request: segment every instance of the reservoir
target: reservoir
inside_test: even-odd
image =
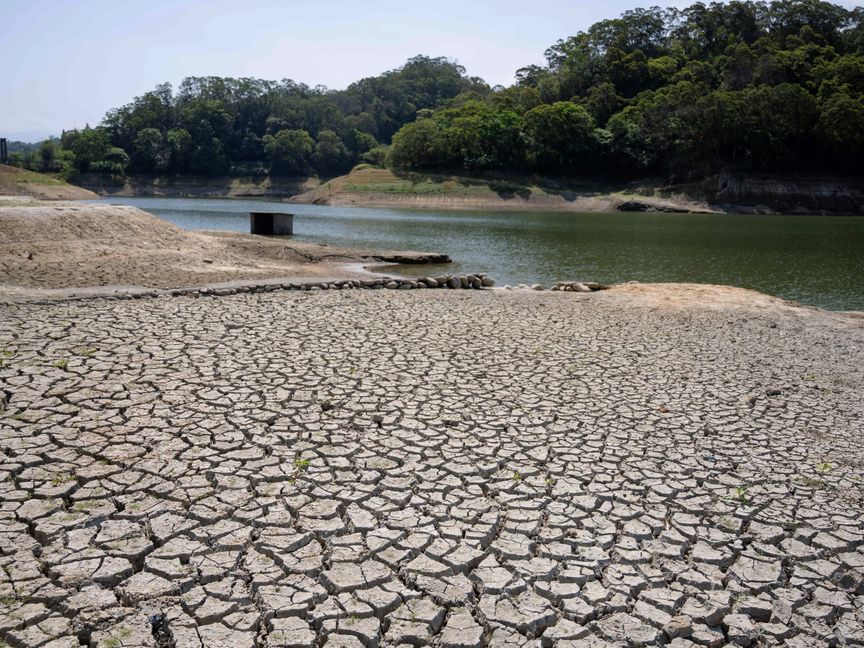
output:
[[[454,263],[443,266],[394,266],[386,270],[392,274],[426,275],[444,272],[485,272],[499,284],[541,283],[548,288],[557,281],[572,280],[617,283],[630,281],[714,283],[750,288],[802,303],[837,310],[864,310],[864,217],[670,214],[664,213],[484,212],[464,212],[337,207],[238,199],[111,197],[102,201],[139,207],[184,229],[248,232],[250,211],[284,211],[294,213],[294,240],[372,249],[434,251],[449,254]]]

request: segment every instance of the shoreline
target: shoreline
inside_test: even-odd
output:
[[[710,214],[724,213],[703,203],[681,199],[662,199],[633,195],[624,196],[611,194],[598,196],[583,196],[571,200],[548,198],[520,198],[436,196],[414,195],[396,196],[372,193],[340,193],[327,196],[317,195],[303,195],[285,199],[287,204],[311,204],[343,207],[465,211],[510,211],[519,212],[556,211],[582,213],[614,213],[623,211]],[[621,209],[622,206],[631,206],[627,209]]]
[[[445,264],[450,261],[448,255],[434,253],[351,249],[222,231],[185,231],[135,207],[0,198],[0,276],[0,300],[12,303],[98,298],[128,298],[188,294],[229,294],[249,292],[371,287],[356,285],[346,286],[343,282],[394,282],[394,288],[426,288],[424,275],[449,281],[453,276]],[[859,314],[855,311],[830,310],[768,296],[782,302],[833,313]],[[409,272],[393,264],[428,265],[428,270]],[[658,284],[674,295],[684,283]],[[592,277],[566,277],[568,281],[579,280],[588,285]],[[619,283],[616,292],[638,290]],[[465,287],[472,282],[465,274]],[[709,284],[693,284],[715,289]],[[764,295],[754,290],[746,294]]]
[[[530,176],[464,176],[442,173],[405,173],[360,165],[347,174],[323,182],[314,177],[271,177],[255,178],[240,176],[212,177],[189,176],[175,177],[127,177],[122,185],[115,185],[98,176],[85,176],[77,182],[104,197],[256,198],[284,201],[289,204],[310,204],[355,207],[474,211],[481,210],[513,211],[634,212],[715,213],[801,215],[864,215],[864,180],[855,177],[777,176],[725,172],[697,181],[670,185],[657,178],[648,178],[627,182],[587,179],[553,179]]]
[[[579,212],[665,212],[711,214],[864,215],[864,182],[855,178],[790,178],[724,173],[692,183],[671,185],[649,178],[627,183],[595,180],[554,180],[531,177],[466,177],[444,174],[395,173],[385,169],[357,167],[348,174],[328,181],[304,193],[285,199],[286,203],[363,207],[404,208],[442,210],[564,211]]]

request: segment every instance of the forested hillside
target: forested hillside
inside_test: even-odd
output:
[[[358,162],[421,170],[537,172],[554,176],[605,175],[624,178],[659,173],[671,178],[695,178],[726,167],[740,170],[857,173],[864,154],[864,9],[849,10],[820,0],[779,0],[770,2],[696,3],[685,9],[634,9],[552,45],[545,53],[546,64],[518,69],[514,86],[491,88],[448,59],[417,56],[398,69],[356,82],[341,92],[297,83],[211,77],[185,79],[175,92],[167,83],[108,113],[98,127],[64,132],[60,145],[50,142],[31,155],[30,165],[46,170],[67,164],[80,170],[113,174],[296,175],[314,173],[328,178],[345,172]]]
[[[678,177],[698,176],[723,167],[766,171],[823,170],[860,173],[864,143],[864,8],[851,11],[819,0],[794,0],[770,2],[697,3],[684,10],[640,9],[593,25],[590,29],[553,45],[545,53],[546,65],[519,69],[515,86],[481,97],[459,96],[446,107],[403,128],[393,139],[393,164],[412,168],[529,169],[558,174],[602,173],[631,176],[659,172]]]

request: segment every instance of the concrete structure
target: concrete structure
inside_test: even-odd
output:
[[[250,231],[252,234],[265,235],[293,235],[293,214],[285,213],[259,212],[250,212]]]

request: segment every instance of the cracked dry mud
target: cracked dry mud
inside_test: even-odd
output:
[[[840,646],[864,643],[864,517],[862,513],[862,329],[859,321],[806,309],[716,309],[621,301],[614,290],[600,295],[424,291],[356,291],[250,294],[210,299],[174,298],[10,306],[0,309],[0,385],[5,412],[0,419],[0,639],[10,646],[188,647],[387,646]]]

